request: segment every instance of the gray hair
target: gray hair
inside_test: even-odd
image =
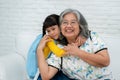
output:
[[[60,15],[60,20],[59,18],[60,24],[61,26],[63,19],[65,15],[71,13],[75,14],[75,16],[76,16],[80,26],[79,25],[80,31],[79,35],[84,36],[82,37],[88,38],[90,34],[90,32],[88,28],[88,24],[84,17],[78,10],[72,9],[67,9],[63,11]]]

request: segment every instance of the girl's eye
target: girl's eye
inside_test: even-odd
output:
[[[48,33],[51,31],[49,30],[45,31]]]
[[[51,29],[54,30],[55,30],[55,28]]]

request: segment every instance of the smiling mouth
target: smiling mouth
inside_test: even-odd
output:
[[[64,31],[68,33],[74,32],[74,30],[69,29],[67,30]]]

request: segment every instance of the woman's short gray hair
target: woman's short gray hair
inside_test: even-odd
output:
[[[72,9],[67,9],[63,11],[60,15],[60,20],[59,18],[60,24],[61,26],[63,19],[66,14],[71,13],[75,14],[75,15],[77,18],[80,25],[79,27],[80,29],[80,35],[86,38],[88,38],[90,34],[89,32],[90,32],[88,28],[88,24],[84,17],[78,10]]]

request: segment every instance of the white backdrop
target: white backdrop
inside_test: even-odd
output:
[[[91,0],[93,1],[87,0],[0,0],[0,55],[14,53],[15,49],[15,35],[23,31],[40,31],[41,33],[41,28],[43,21],[47,15],[54,13],[59,14],[65,9],[67,8],[71,8],[78,9],[86,18],[88,22],[90,29],[91,29],[98,32],[102,35],[113,36],[120,37],[120,0]]]

